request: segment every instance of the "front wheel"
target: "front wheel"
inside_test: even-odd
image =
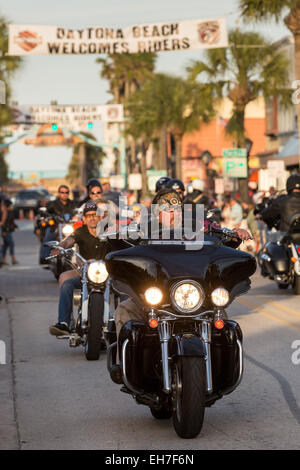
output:
[[[100,355],[101,348],[102,342],[102,337],[103,315],[104,303],[103,294],[98,292],[94,292],[89,295],[88,318],[88,327],[87,338],[85,346],[85,355],[87,360],[98,360]]]
[[[176,363],[174,373],[174,381],[175,389],[173,397],[174,410],[173,411],[173,423],[175,430],[179,437],[186,438],[193,438],[197,436],[201,430],[203,425],[205,408],[206,375],[205,360],[201,357],[180,357]]]
[[[294,280],[294,284],[293,286],[294,290],[294,294],[296,295],[300,295],[300,276],[295,274]]]

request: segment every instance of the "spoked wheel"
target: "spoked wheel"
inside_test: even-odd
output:
[[[186,438],[193,438],[197,436],[201,430],[203,426],[205,407],[206,373],[204,358],[194,357],[180,357],[177,362],[174,369],[174,382],[175,388],[173,396],[173,423],[175,430],[179,437]]]
[[[103,294],[96,292],[90,294],[89,300],[88,313],[88,327],[87,338],[85,346],[85,355],[87,360],[97,360],[99,359],[102,343],[102,337],[103,315],[104,301]]]

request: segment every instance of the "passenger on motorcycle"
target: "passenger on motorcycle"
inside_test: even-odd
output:
[[[77,229],[73,234],[69,236],[60,243],[60,246],[66,249],[73,247],[75,243],[78,245],[80,254],[87,260],[94,259],[99,260],[103,260],[110,249],[108,240],[100,240],[97,235],[97,226],[103,217],[97,213],[97,206],[92,200],[86,203],[83,212],[83,220],[85,224]],[[73,307],[73,293],[74,289],[80,289],[81,285],[81,279],[76,271],[69,271],[62,274],[64,281],[61,285],[58,309],[58,323],[49,327],[50,334],[55,336],[69,334],[70,332],[69,326]],[[60,251],[55,249],[51,251],[51,255],[58,255]]]
[[[177,191],[165,189],[160,191],[153,199],[153,204],[156,204],[154,213],[158,220],[159,239],[164,238],[163,236],[164,230],[170,230],[170,239],[175,238],[172,235],[172,229],[176,229],[176,224],[181,223],[182,225],[182,218],[176,216],[177,211],[182,211],[183,204],[182,206],[181,196],[177,193]],[[114,316],[116,327],[117,339],[123,325],[129,320],[136,319],[144,322],[148,321],[144,313],[134,301],[135,300],[129,298],[121,303],[117,308],[114,314]],[[121,375],[120,366],[117,364],[112,366],[111,371],[111,376],[112,380],[118,383],[121,383]],[[246,240],[252,237],[246,230],[240,229],[235,230],[239,239]],[[208,220],[204,220],[204,231],[208,231],[210,225],[217,227]],[[237,247],[240,243],[237,239],[233,247]],[[151,232],[148,228],[148,233],[152,233]]]

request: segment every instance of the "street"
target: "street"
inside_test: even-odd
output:
[[[300,341],[300,320],[299,297],[294,296],[291,290],[281,292],[274,283],[262,278],[258,272],[252,277],[252,289],[248,294],[236,300],[229,310],[229,316],[240,323],[244,336],[244,375],[240,386],[230,395],[224,397],[211,407],[206,409],[203,430],[197,438],[189,440],[180,439],[174,431],[171,420],[155,420],[147,407],[135,403],[131,397],[119,391],[119,386],[110,381],[106,366],[106,351],[102,352],[99,362],[88,362],[85,358],[83,348],[70,349],[67,341],[59,340],[49,335],[48,326],[57,322],[58,285],[52,273],[38,265],[38,242],[33,233],[31,220],[24,220],[19,222],[20,228],[14,235],[16,243],[16,256],[21,264],[5,266],[0,269],[0,339],[6,344],[6,364],[0,364],[0,449],[51,449],[160,450],[253,449],[300,449],[299,435],[300,413],[300,366],[297,362],[296,340]]]

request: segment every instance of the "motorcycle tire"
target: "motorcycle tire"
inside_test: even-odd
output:
[[[296,295],[300,295],[300,277],[299,275],[295,275],[294,280],[293,288],[294,290],[294,294]]]
[[[205,407],[206,379],[206,370],[204,358],[196,357],[180,357],[176,364],[174,373],[175,387],[173,417],[173,425],[175,430],[179,437],[188,439],[196,437],[200,432],[203,426]]]
[[[102,338],[103,316],[103,309],[104,303],[103,294],[96,292],[90,294],[89,300],[88,313],[88,327],[87,338],[85,346],[85,355],[87,360],[98,360],[99,358],[102,345]]]

